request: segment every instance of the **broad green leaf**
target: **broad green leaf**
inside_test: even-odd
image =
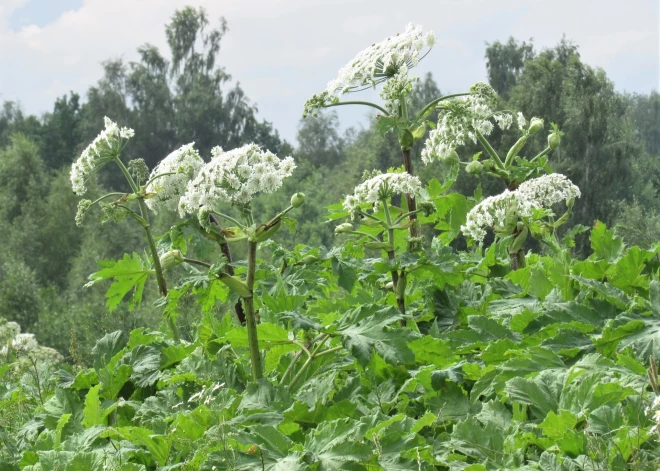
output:
[[[623,239],[615,235],[614,230],[608,230],[605,224],[599,221],[597,221],[591,232],[591,247],[597,256],[611,263],[615,262],[622,254],[624,247]]]
[[[337,329],[336,333],[341,335],[343,344],[362,365],[366,365],[369,361],[374,350],[387,362],[396,365],[414,362],[414,354],[410,349],[407,343],[419,337],[409,329],[394,327],[402,319],[406,318],[394,307],[382,307],[376,305],[360,306],[347,315]]]
[[[96,425],[102,425],[104,422],[104,417],[99,396],[99,391],[101,387],[101,383],[89,389],[85,399],[84,414],[82,423],[84,427],[89,428]]]
[[[121,301],[129,292],[133,291],[131,298],[130,307],[135,308],[140,305],[145,284],[149,276],[152,272],[150,265],[136,253],[132,253],[132,257],[125,253],[123,258],[117,261],[103,260],[97,263],[102,269],[89,276],[89,282],[84,286],[90,286],[105,280],[111,279],[114,281],[106,293],[106,305],[111,313],[114,311]]]

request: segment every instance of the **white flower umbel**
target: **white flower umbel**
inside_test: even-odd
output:
[[[561,174],[548,174],[522,183],[517,190],[520,201],[531,201],[535,206],[540,207],[549,208],[553,205],[560,202],[572,200],[581,196],[579,188],[575,185],[565,176]]]
[[[121,128],[115,123],[105,116],[105,128],[83,152],[71,168],[70,177],[74,193],[80,195],[84,194],[86,190],[85,183],[88,178],[108,162],[118,157],[127,140],[134,136],[134,131],[128,127]]]
[[[427,52],[423,53],[426,48],[430,49],[435,44],[436,38],[432,32],[424,32],[421,26],[416,26],[409,24],[406,28],[405,32],[388,38],[365,49],[339,71],[337,78],[329,82],[326,89],[322,93],[314,95],[305,105],[305,114],[313,114],[325,105],[336,102],[340,95],[368,87],[374,87],[378,84],[393,77],[403,69],[407,70],[415,66]]]
[[[517,201],[515,193],[507,190],[498,195],[488,197],[471,209],[467,215],[466,222],[461,228],[462,233],[481,243],[486,235],[485,227],[504,226],[507,213],[511,208],[515,209]]]
[[[154,179],[146,188],[146,193],[155,193],[154,197],[145,200],[146,204],[152,211],[167,210],[173,211],[177,210],[180,199],[186,191],[187,183],[195,178],[204,164],[203,160],[194,148],[194,142],[181,147],[170,154],[157,165],[151,173],[150,180]]]
[[[507,214],[511,214],[521,218],[527,218],[533,215],[534,210],[543,208],[550,209],[554,205],[561,202],[568,202],[581,196],[580,189],[562,174],[549,174],[522,183],[517,190],[512,192],[505,190],[502,194],[489,197],[477,205],[468,213],[465,224],[461,228],[462,233],[478,242],[482,242],[486,234],[486,228],[500,226],[504,226]]]
[[[181,215],[192,214],[202,211],[211,211],[217,208],[219,203],[229,203],[236,206],[242,210],[247,210],[254,195],[259,192],[272,193],[281,187],[283,179],[291,175],[296,166],[291,156],[281,160],[271,152],[263,150],[255,144],[251,144],[226,152],[219,147],[212,149],[212,160],[201,168],[196,178],[188,182],[186,191],[179,203],[179,211]]]
[[[356,187],[353,194],[346,197],[343,203],[343,207],[351,213],[353,219],[356,219],[361,205],[365,203],[371,203],[377,212],[379,204],[397,194],[407,194],[418,195],[422,188],[421,182],[418,178],[407,173],[386,173],[377,175],[367,180]]]
[[[494,112],[493,109],[497,96],[494,90],[486,83],[477,83],[471,89],[470,95],[442,102],[438,104],[439,120],[436,128],[431,131],[421,156],[424,163],[428,164],[437,158],[442,159],[448,156],[458,147],[465,145],[468,141],[477,142],[477,132],[484,136],[490,135],[494,127],[491,118],[495,121],[502,130],[508,129],[511,125],[513,120],[508,112]]]

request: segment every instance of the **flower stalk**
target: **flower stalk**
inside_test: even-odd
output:
[[[252,375],[254,382],[263,377],[263,371],[258,339],[256,314],[254,308],[254,289],[256,266],[257,242],[248,240],[247,274],[246,283],[251,294],[251,296],[244,298],[246,321],[246,325],[248,336],[248,340],[251,364]]]

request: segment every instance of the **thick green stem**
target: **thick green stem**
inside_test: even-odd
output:
[[[420,233],[417,221],[417,210],[415,196],[414,194],[406,193],[405,195],[408,208],[408,215],[409,219],[412,223],[409,229],[410,237],[419,237],[419,233]],[[403,156],[404,166],[407,173],[414,176],[411,155],[411,149],[402,150]]]
[[[479,131],[475,129],[475,133],[478,139],[483,146],[491,157],[499,168],[505,171],[505,167],[502,161],[496,152],[487,140]]]
[[[149,221],[148,211],[143,199],[139,198],[138,200],[141,216],[145,222],[143,225],[152,257],[158,285],[159,285],[159,290],[162,296],[167,297],[168,291],[155,241],[152,234]],[[132,191],[136,194],[138,193],[138,188],[135,182],[131,176],[128,170],[118,157],[115,160],[131,187]],[[168,315],[167,321],[173,336],[174,340],[178,342],[180,338],[176,324],[172,318]]]
[[[247,274],[246,283],[253,296],[244,299],[246,319],[246,325],[248,333],[248,340],[251,362],[252,376],[255,381],[263,377],[263,371],[259,346],[257,328],[256,316],[254,308],[254,287],[256,264],[257,242],[252,241],[248,241],[248,249]]]
[[[362,101],[344,101],[346,102],[341,102],[325,105],[326,108],[337,106],[348,105],[362,105],[371,107],[377,109],[382,112],[387,116],[389,116],[389,112],[382,107],[376,104],[370,102]]]
[[[223,238],[216,238],[221,251],[227,260],[226,273],[231,276],[234,276],[235,272],[232,262],[232,257],[231,250],[227,241]],[[244,308],[241,299],[238,299],[234,306],[237,317],[241,325],[245,325],[246,321]],[[219,220],[212,214],[210,216],[210,222],[217,226],[218,231],[222,230]]]
[[[390,250],[387,251],[389,260],[395,260],[394,241],[394,230],[392,227],[392,221],[388,203],[387,201],[383,201],[384,210],[388,227],[388,242],[390,245]],[[403,314],[405,314],[405,301],[403,297],[399,295],[399,290],[397,289],[399,281],[399,275],[396,269],[391,271],[391,273],[393,286],[399,311]],[[402,320],[401,324],[405,327],[405,320]]]

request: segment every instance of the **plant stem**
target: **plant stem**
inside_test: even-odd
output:
[[[228,243],[224,238],[221,240],[217,240],[221,251],[226,258],[227,262],[226,273],[231,276],[234,276],[235,272],[234,268],[232,264],[232,257],[230,248]],[[235,305],[235,311],[238,319],[241,325],[245,325],[246,321],[246,318],[241,299],[238,299]],[[218,227],[218,231],[222,229],[220,223],[216,217],[212,213],[210,216],[210,221]]]
[[[540,153],[530,160],[530,162],[533,162],[542,157],[548,154],[551,150],[552,149],[548,146],[542,151]]]
[[[216,215],[225,219],[235,224],[237,227],[241,228],[245,227],[242,224],[235,219],[229,216],[219,212],[213,210],[212,214]]]
[[[394,239],[394,230],[392,227],[392,222],[388,203],[385,199],[383,203],[385,215],[388,226],[388,239],[391,249],[387,251],[389,260],[395,260]],[[399,275],[396,269],[391,271],[392,281],[398,308],[401,313],[405,315],[405,300],[399,296],[397,288],[399,281]],[[401,321],[402,326],[405,326],[405,320]]]
[[[325,334],[320,340],[316,348],[312,352],[312,353],[291,381],[289,385],[290,390],[300,378],[302,374],[316,357],[318,352],[330,337],[331,335]]]
[[[246,325],[248,333],[248,340],[251,362],[253,380],[256,381],[263,377],[263,372],[258,340],[256,317],[254,309],[254,287],[256,264],[257,242],[249,240],[248,245],[247,276],[246,283],[253,296],[244,299],[246,315]]]
[[[429,109],[433,108],[441,101],[448,99],[457,97],[470,95],[469,91],[468,92],[460,93],[452,94],[440,97],[434,100],[429,103],[417,114],[417,118],[424,116],[424,114],[428,112]]]
[[[420,231],[417,222],[417,211],[416,202],[414,194],[406,193],[405,195],[408,208],[408,217],[412,224],[409,229],[410,237],[418,237]],[[407,173],[414,176],[411,156],[411,152],[410,148],[405,150],[402,150],[404,166]]]
[[[366,233],[361,231],[350,231],[351,234],[359,235],[364,237],[365,236],[370,238],[376,242],[381,242],[380,240],[372,235]]]
[[[505,167],[502,161],[496,152],[487,140],[479,131],[475,129],[475,133],[478,139],[483,146],[491,157],[499,168],[505,171]]]
[[[382,107],[376,104],[370,102],[362,101],[343,101],[345,102],[340,102],[332,104],[326,105],[324,107],[328,108],[330,107],[346,105],[362,105],[371,107],[377,109],[382,112],[387,116],[389,116],[389,112]]]
[[[151,231],[148,215],[148,211],[143,199],[139,197],[138,202],[141,216],[145,222],[143,225],[152,257],[156,274],[157,282],[159,286],[159,290],[162,296],[167,297],[168,291],[155,241]],[[114,159],[131,187],[132,191],[136,194],[138,193],[138,188],[135,182],[131,176],[128,170],[118,156]],[[180,338],[177,327],[173,319],[167,315],[167,321],[173,336],[173,339],[178,342]]]
[[[211,268],[212,265],[206,262],[194,259],[188,258],[183,258],[184,262],[190,264],[202,266],[206,268]]]

